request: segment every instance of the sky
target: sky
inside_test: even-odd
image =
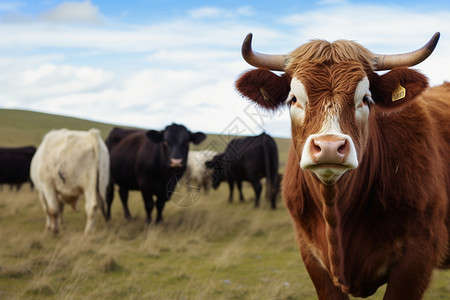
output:
[[[271,113],[261,111],[237,93],[233,85],[239,75],[252,68],[241,57],[240,48],[247,33],[253,32],[253,46],[256,51],[274,54],[286,54],[312,39],[325,39],[331,41],[342,39],[354,40],[375,53],[390,54],[409,52],[420,48],[439,30],[441,37],[436,49],[428,59],[415,67],[428,77],[432,86],[450,80],[450,0],[368,1],[360,0],[256,1],[183,1],[179,0],[77,1],[35,0],[31,1],[0,1],[0,104],[0,108],[29,110],[76,117],[108,123],[152,129],[162,129],[173,122],[183,124],[190,130],[208,133],[254,135],[265,131],[273,136],[290,137],[290,121],[286,109]]]

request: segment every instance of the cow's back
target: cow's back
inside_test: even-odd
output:
[[[106,148],[102,148],[99,144],[99,134],[98,130],[92,130],[88,132],[76,131],[72,131],[65,129],[54,130],[46,134],[32,161],[31,168],[31,177],[37,188],[41,190],[43,185],[50,185],[63,195],[70,197],[79,195],[88,185],[97,185],[98,160],[101,152],[104,156]]]
[[[105,139],[105,143],[108,149],[111,150],[118,144],[126,137],[141,130],[130,129],[126,129],[115,127],[111,130],[111,131],[106,140]]]
[[[430,114],[434,121],[438,135],[435,140],[438,145],[441,159],[442,159],[442,163],[441,167],[444,168],[445,178],[447,193],[446,197],[447,201],[447,226],[449,237],[448,247],[450,248],[450,122],[449,124],[450,116],[450,82],[446,82],[439,86],[433,87],[425,91],[419,99],[423,104],[429,110]],[[447,257],[442,264],[442,267],[446,268],[450,268],[450,251],[449,249]]]
[[[422,102],[428,109],[436,125],[436,129],[438,133],[438,136],[436,141],[439,145],[441,156],[444,160],[443,166],[447,166],[447,186],[450,196],[450,122],[449,124],[450,116],[450,82],[446,82],[439,86],[433,87],[425,91],[421,97],[418,100]]]
[[[30,167],[31,161],[37,149],[33,146],[26,146],[28,147],[8,148],[0,148],[0,183],[20,183],[28,181],[30,176]]]
[[[278,173],[278,155],[276,145],[272,138],[264,133],[258,136],[234,140],[229,145],[226,150],[227,158],[230,162],[230,170],[237,178],[241,178],[246,180],[250,177],[256,175],[259,179],[266,176],[267,174]]]
[[[120,186],[131,190],[135,190],[139,189],[139,176],[145,176],[146,174],[145,170],[152,169],[156,171],[155,167],[158,163],[157,154],[158,145],[150,141],[146,136],[144,131],[136,131],[122,138],[111,150],[110,156],[111,164],[111,174],[113,181]],[[151,176],[150,172],[148,175]]]

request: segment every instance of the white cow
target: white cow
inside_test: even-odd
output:
[[[203,150],[201,151],[189,151],[188,156],[187,164],[187,168],[184,175],[185,177],[185,182],[188,188],[192,188],[194,183],[197,189],[203,188],[207,194],[212,185],[212,176],[213,170],[209,169],[205,166],[205,162],[212,160],[214,156],[218,154],[217,152],[209,150]]]
[[[39,198],[46,216],[46,230],[50,230],[55,234],[59,232],[59,227],[62,222],[64,204],[69,204],[75,209],[78,198],[83,195],[85,199],[85,207],[87,218],[84,234],[86,234],[92,229],[95,217],[95,209],[99,206],[103,213],[107,185],[109,178],[109,153],[98,129],[92,129],[88,131],[74,131],[65,129],[51,131],[45,135],[31,162],[30,172],[31,178],[39,194]]]

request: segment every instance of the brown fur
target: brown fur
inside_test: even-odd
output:
[[[371,52],[354,42],[340,41],[332,44],[322,41],[313,41],[292,52],[286,74],[297,77],[305,86],[309,100],[303,125],[292,122],[292,143],[283,180],[283,196],[294,222],[303,260],[317,291],[319,299],[348,299],[347,293],[361,297],[372,295],[384,282],[388,284],[384,299],[421,299],[430,281],[433,267],[450,268],[449,232],[450,224],[449,202],[450,188],[450,83],[427,89],[427,79],[415,70],[398,68],[380,76],[372,71]],[[299,165],[304,142],[309,135],[317,132],[321,126],[328,107],[341,107],[340,125],[343,132],[351,136],[358,154],[359,167],[345,173],[334,186],[325,186],[311,172],[302,170]],[[238,81],[237,87],[241,94],[268,108],[276,109],[283,103],[289,92],[289,78],[269,74],[267,70],[255,70],[246,73]],[[368,123],[356,121],[353,95],[357,84],[365,75],[369,78],[372,97],[376,104],[371,106]],[[399,83],[406,88],[406,97],[396,103],[391,101],[392,92]],[[261,103],[265,96],[273,101]]]
[[[266,69],[259,69],[252,72],[245,73],[236,81],[236,86],[237,90],[246,95],[255,102],[262,108],[270,109],[281,106],[286,99],[287,94],[289,91],[289,79],[285,73],[283,76],[278,76]]]

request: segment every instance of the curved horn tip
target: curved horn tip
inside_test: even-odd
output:
[[[440,37],[440,33],[436,32],[426,44],[420,48],[412,52],[401,54],[387,55],[383,55],[375,54],[374,61],[374,70],[379,71],[386,70],[390,70],[395,67],[404,66],[412,66],[416,65],[420,63],[429,57],[435,49],[436,46]]]
[[[243,56],[245,57],[245,55],[251,52],[252,37],[252,33],[248,33],[243,42],[241,51]]]
[[[431,44],[433,48],[436,46],[439,40],[440,36],[440,32],[436,32],[432,37],[429,42],[430,46]]]

